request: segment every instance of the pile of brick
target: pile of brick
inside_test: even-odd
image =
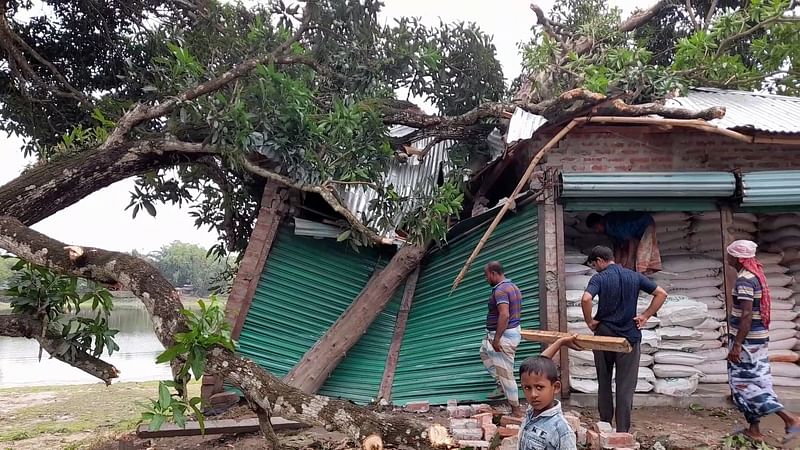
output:
[[[603,422],[599,422],[588,425],[581,422],[581,416],[577,413],[573,411],[564,412],[565,419],[576,435],[576,441],[579,448],[585,448],[590,450],[613,449],[621,450],[632,449],[639,449],[639,445],[632,434],[616,432],[609,423]]]

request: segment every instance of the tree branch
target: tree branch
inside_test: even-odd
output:
[[[700,27],[695,16],[695,11],[692,5],[692,4],[691,0],[685,0],[685,4],[687,9],[687,14],[688,14],[694,30],[696,31],[700,31]]]
[[[731,47],[734,43],[751,35],[765,28],[770,25],[777,23],[785,23],[800,22],[800,17],[793,17],[778,15],[765,20],[742,32],[728,37],[720,42],[716,55],[718,57],[722,55],[724,51]]]
[[[718,0],[712,0],[708,11],[705,17],[705,21],[703,27],[703,31],[707,31],[710,25],[712,19],[716,10],[718,4]]]
[[[75,355],[75,359],[69,359],[64,354],[64,350],[68,344],[57,334],[48,329],[43,337],[42,328],[45,324],[30,315],[18,314],[20,315],[0,315],[0,335],[8,337],[19,337],[37,340],[41,346],[45,350],[54,358],[79,369],[90,375],[99,379],[110,385],[113,379],[118,378],[119,372],[114,366],[85,352],[79,352]]]
[[[346,207],[338,200],[332,190],[329,186],[323,186],[311,185],[293,180],[287,177],[271,171],[260,166],[246,159],[242,159],[242,166],[249,172],[260,177],[272,180],[287,186],[301,191],[318,194],[326,201],[332,209],[344,217],[351,226],[357,231],[372,241],[378,244],[384,244],[388,243],[386,239],[380,236],[364,224]]]
[[[632,31],[646,24],[664,8],[673,6],[669,0],[660,0],[653,5],[645,10],[639,10],[635,12],[626,20],[620,25],[619,30],[620,32],[625,33]]]
[[[301,24],[292,36],[268,54],[248,59],[235,66],[222,74],[212,79],[194,86],[154,106],[147,106],[139,103],[130,111],[124,114],[106,141],[101,147],[106,148],[121,143],[125,136],[135,127],[143,123],[163,116],[171,112],[181,103],[193,100],[207,94],[218,90],[247,74],[260,65],[272,62],[279,64],[293,64],[301,62],[301,58],[285,54],[295,42],[308,30],[313,10],[315,6],[314,0],[307,0],[303,19]]]

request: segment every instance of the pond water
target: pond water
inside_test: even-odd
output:
[[[125,303],[117,303],[109,319],[110,328],[120,330],[115,339],[121,349],[110,356],[104,354],[102,359],[112,364],[121,372],[120,377],[114,382],[147,381],[168,379],[171,377],[169,364],[156,365],[155,359],[164,349],[154,334],[150,317],[140,302]],[[50,358],[47,352],[43,352],[41,363],[38,359],[39,345],[34,339],[0,337],[0,388],[65,384],[102,383],[99,380],[63,362]]]

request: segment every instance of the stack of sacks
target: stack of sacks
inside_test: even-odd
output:
[[[719,213],[703,213],[694,215],[690,229],[690,234],[688,246],[692,254],[700,254],[708,256],[715,259],[722,259],[721,217]]]
[[[758,218],[755,214],[741,213],[736,213],[733,217],[733,224],[728,230],[730,234],[729,236],[731,240],[748,240],[755,241],[756,235],[758,231]]]
[[[773,375],[773,383],[777,386],[800,387],[800,368],[797,364],[800,350],[800,305],[800,284],[797,280],[800,276],[800,215],[796,214],[763,215],[760,219],[758,236],[761,252],[758,256],[764,266],[772,300],[770,332],[770,358]]]
[[[656,384],[655,391],[667,395],[690,395],[704,373],[697,367],[705,362],[705,358],[694,353],[712,347],[721,347],[718,328],[714,328],[715,322],[707,318],[708,308],[705,304],[680,296],[671,295],[658,313],[660,325],[656,331],[661,341],[659,351],[654,354],[655,364],[653,370],[660,382]]]
[[[688,250],[690,227],[690,216],[684,213],[660,213],[653,215],[656,227],[656,235],[658,240],[661,256],[680,255],[686,254]]]

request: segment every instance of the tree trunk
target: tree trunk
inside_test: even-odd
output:
[[[310,395],[317,392],[348,351],[353,347],[384,308],[397,289],[409,275],[413,271],[417,268],[426,252],[426,246],[408,245],[398,251],[383,270],[369,281],[361,293],[311,349],[309,349],[297,364],[285,377],[287,383]]]
[[[182,143],[171,141],[138,141],[140,142],[122,144],[106,149],[94,148],[69,155],[60,156],[53,160],[45,163],[40,163],[25,171],[17,178],[0,187],[0,216],[13,216],[26,225],[32,225],[74,204],[93,193],[118,181],[150,171],[192,161],[213,153],[200,144]]]
[[[446,429],[440,426],[431,426],[409,418],[380,415],[346,401],[307,394],[282,382],[276,377],[253,362],[242,358],[221,347],[209,349],[206,373],[222,377],[240,388],[251,404],[271,413],[311,424],[330,426],[348,435],[359,442],[370,436],[378,436],[385,442],[424,448],[453,445]],[[174,334],[188,330],[185,318],[179,313],[182,308],[178,294],[157,270],[143,260],[126,254],[93,248],[71,247],[72,257],[64,244],[29,228],[13,217],[0,217],[0,247],[23,259],[59,272],[106,283],[117,281],[129,288],[144,304],[152,319],[156,336],[167,349],[174,344]],[[0,331],[0,335],[28,336],[36,324],[28,319],[16,321],[12,318],[3,318],[1,324],[7,324]],[[424,252],[422,247],[409,246],[401,250],[403,267],[415,267]],[[393,291],[405,276],[398,276],[393,289],[388,282],[375,285],[370,292]]]

